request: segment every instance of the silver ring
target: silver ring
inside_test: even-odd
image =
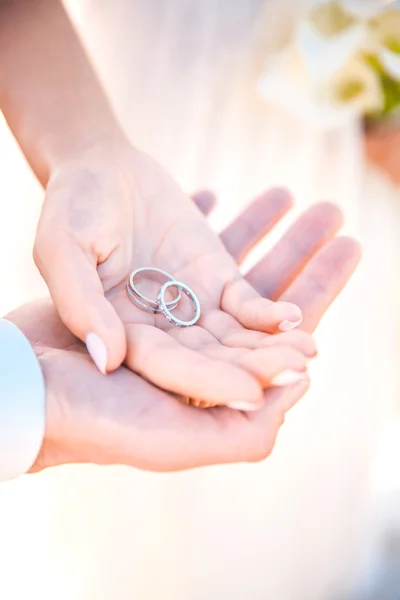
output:
[[[160,311],[170,323],[174,324],[179,327],[189,327],[194,325],[199,319],[201,314],[200,303],[194,292],[184,283],[176,281],[167,281],[160,289],[157,295],[157,301]],[[194,310],[194,317],[189,321],[184,321],[174,316],[169,309],[165,300],[165,292],[171,287],[176,288],[187,296],[191,302]]]
[[[135,278],[144,278],[154,280],[161,283],[174,282],[174,277],[167,272],[160,269],[148,267],[143,267],[135,270],[131,273],[127,286],[127,291],[129,298],[141,308],[152,313],[160,313],[161,311],[156,300],[149,298],[140,292],[135,285]],[[173,300],[165,303],[168,310],[174,310],[177,306],[181,298],[180,290],[177,295]]]

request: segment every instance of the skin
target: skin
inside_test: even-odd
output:
[[[152,159],[128,146],[122,151],[116,149],[111,163],[109,149],[84,156],[59,170],[49,181],[36,240],[36,262],[48,285],[54,302],[64,323],[83,341],[88,332],[93,332],[104,341],[108,351],[107,371],[115,370],[121,362],[160,388],[204,402],[219,404],[247,403],[256,409],[262,401],[264,388],[274,386],[277,375],[289,370],[303,377],[309,358],[315,354],[315,345],[311,337],[304,333],[296,344],[286,333],[270,336],[289,321],[289,328],[295,327],[302,318],[300,309],[291,302],[275,302],[262,297],[243,277],[236,263],[196,206]],[[195,291],[201,306],[201,318],[194,327],[177,328],[160,315],[154,315],[133,304],[126,294],[126,283],[131,272],[141,266],[154,266],[167,270],[177,281],[182,281]],[[287,195],[282,191],[280,200],[282,207],[288,203]],[[178,309],[173,313],[187,319]],[[150,294],[155,298],[157,286]]]
[[[214,464],[261,460],[270,454],[286,413],[306,392],[310,383],[306,380],[291,386],[265,390],[262,409],[252,413],[235,411],[222,407],[202,411],[182,403],[177,397],[158,388],[123,366],[105,378],[96,370],[84,347],[63,325],[50,301],[44,300],[22,307],[7,317],[22,329],[34,346],[44,372],[48,392],[46,434],[42,449],[32,471],[67,463],[122,464],[155,471],[173,471]],[[348,281],[361,258],[358,242],[346,237],[335,237],[342,220],[339,210],[330,204],[320,204],[312,207],[298,219],[281,240],[247,275],[248,280],[262,294],[267,293],[271,301],[280,298],[300,305],[304,316],[303,327],[309,332],[313,331],[328,308]],[[221,235],[225,248],[232,251],[235,259],[240,260],[265,231],[268,223],[271,227],[282,215],[281,193],[273,192],[259,199]],[[210,196],[202,194],[195,199],[202,208],[211,206]],[[291,331],[287,335],[297,337],[301,331]],[[265,223],[260,230],[260,220]]]
[[[203,215],[170,177],[153,159],[136,149],[125,137],[61,2],[56,0],[8,0],[0,4],[0,107],[29,163],[46,191],[34,249],[35,261],[46,282],[61,320],[74,335],[86,343],[101,373],[112,372],[123,363],[157,387],[182,396],[199,406],[220,405],[257,410],[263,403],[264,391],[290,380],[307,381],[307,363],[316,351],[312,338],[306,332],[289,335],[288,331],[296,327],[304,316],[296,304],[283,298],[262,297],[254,286],[244,279],[235,261],[209,226]],[[151,315],[131,303],[124,288],[132,270],[144,266],[160,267],[191,287],[200,299],[202,314],[197,326],[178,330],[161,316]],[[280,206],[283,211],[287,200],[283,197]]]
[[[301,311],[295,304],[283,301],[276,303],[261,297],[243,278],[236,264],[198,209],[159,165],[128,142],[115,117],[61,2],[54,0],[8,0],[0,5],[0,107],[29,163],[46,191],[34,249],[35,261],[46,282],[61,319],[71,332],[84,342],[94,338],[99,342],[95,358],[92,344],[87,344],[97,365],[103,373],[117,369],[122,363],[159,387],[190,398],[196,403],[231,404],[244,403],[256,410],[262,402],[264,389],[278,384],[276,377],[287,371],[296,373],[298,379],[305,378],[308,359],[315,353],[314,343],[306,333],[293,344],[289,335],[271,338],[268,334],[294,328],[302,318]],[[199,297],[203,315],[196,326],[182,331],[170,326],[162,316],[155,317],[130,303],[124,288],[131,271],[142,266],[160,267],[190,286]]]

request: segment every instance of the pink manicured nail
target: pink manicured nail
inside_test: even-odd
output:
[[[99,336],[93,333],[89,333],[86,337],[86,346],[89,353],[95,364],[101,373],[104,375],[106,374],[106,369],[108,357],[108,354],[106,346]]]
[[[279,329],[283,332],[289,331],[294,329],[299,326],[302,322],[302,318],[299,319],[295,321],[288,320],[285,320],[279,325]]]
[[[243,402],[236,402],[238,403],[233,403],[228,405],[228,408],[232,409],[232,410],[248,412],[254,412],[258,410],[262,407],[262,405]]]
[[[294,384],[299,382],[308,379],[308,376],[306,372],[302,372],[291,370],[286,370],[276,375],[271,381],[271,385],[279,387],[286,386]]]

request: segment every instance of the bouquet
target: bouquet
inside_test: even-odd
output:
[[[322,0],[315,2],[299,23],[292,43],[277,54],[268,58],[266,68],[259,81],[259,91],[265,98],[277,103],[311,124],[328,129],[339,125],[348,119],[359,118],[365,124],[366,154],[393,176],[393,164],[389,170],[381,162],[395,147],[397,156],[395,168],[395,175],[400,183],[400,0]],[[393,163],[393,155],[389,159]]]

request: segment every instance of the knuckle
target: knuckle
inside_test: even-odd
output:
[[[325,278],[323,272],[316,272],[308,274],[305,282],[308,288],[312,293],[314,297],[319,297],[329,299],[329,295],[328,290],[325,284]]]

